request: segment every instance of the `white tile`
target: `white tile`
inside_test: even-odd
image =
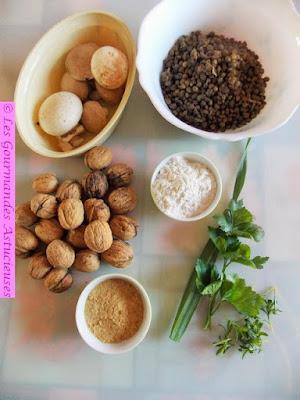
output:
[[[300,168],[299,149],[290,147],[286,145],[275,147],[265,149],[264,158],[264,170],[265,200],[265,229],[266,233],[265,242],[266,250],[267,254],[275,260],[282,261],[291,261],[300,259],[300,233],[299,229],[300,223],[300,214],[299,210],[300,198]]]
[[[44,0],[28,0],[24,1],[12,0],[2,0],[1,2],[0,25],[30,25],[41,24],[43,15]]]

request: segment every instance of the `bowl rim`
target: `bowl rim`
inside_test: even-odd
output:
[[[110,12],[102,11],[92,9],[81,12],[78,12],[68,16],[57,22],[53,25],[42,35],[29,52],[26,57],[19,72],[14,93],[14,101],[16,105],[16,125],[19,135],[23,141],[31,150],[40,155],[52,158],[65,158],[79,155],[87,151],[96,145],[102,137],[105,137],[121,116],[128,102],[134,84],[136,73],[136,61],[137,49],[134,37],[126,24],[122,19]],[[31,62],[30,58],[32,58],[42,44],[46,41],[48,36],[52,34],[52,32],[71,21],[89,14],[107,16],[113,19],[124,28],[127,33],[131,43],[133,55],[133,61],[131,69],[129,71],[123,96],[119,104],[111,118],[107,124],[102,130],[86,143],[83,145],[68,151],[62,152],[50,149],[41,149],[37,146],[36,148],[23,132],[19,119],[19,113],[18,100],[22,94],[21,93],[22,87],[26,81],[26,70],[30,68]]]
[[[184,151],[171,154],[163,159],[156,167],[153,172],[151,177],[150,186],[150,190],[153,201],[156,206],[163,214],[172,219],[177,221],[184,222],[192,222],[200,220],[206,217],[214,211],[218,204],[220,200],[222,195],[223,187],[221,175],[219,171],[214,162],[213,162],[207,157],[197,152]],[[192,217],[176,217],[168,213],[161,209],[159,205],[157,204],[153,190],[153,184],[156,177],[163,166],[172,158],[178,156],[188,159],[192,159],[201,162],[207,166],[215,176],[217,185],[217,189],[215,197],[211,204],[201,213]]]
[[[151,323],[152,315],[152,309],[149,297],[143,286],[133,277],[119,273],[109,273],[94,279],[87,284],[81,293],[76,304],[75,316],[76,326],[81,337],[86,344],[98,352],[105,354],[118,354],[125,353],[132,350],[143,341],[147,334]],[[93,289],[101,283],[110,279],[121,279],[129,282],[137,288],[142,297],[144,305],[144,318],[141,326],[134,336],[123,342],[108,344],[102,342],[92,334],[87,325],[84,314],[85,304],[88,296]]]
[[[153,15],[158,14],[160,9],[167,3],[172,4],[170,0],[162,0],[152,8],[145,16],[140,25],[137,43],[137,56],[136,63],[139,74],[139,80],[140,84],[155,108],[164,119],[172,125],[182,130],[210,140],[238,141],[252,137],[256,137],[265,134],[273,132],[277,130],[287,123],[292,117],[300,106],[300,99],[293,105],[291,107],[290,113],[278,124],[265,130],[254,128],[249,129],[248,124],[236,131],[218,132],[211,132],[202,130],[194,127],[182,121],[171,112],[166,104],[159,99],[153,92],[153,91],[146,81],[143,71],[143,64],[142,57],[143,51],[140,50],[144,47],[141,42],[145,40],[144,39],[146,28]],[[289,6],[293,5],[292,7],[295,16],[299,18],[300,14],[296,12],[296,8],[292,0],[289,1]]]

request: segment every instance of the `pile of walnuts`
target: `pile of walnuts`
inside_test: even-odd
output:
[[[16,255],[23,258],[30,257],[29,266],[29,273],[35,279],[44,279],[45,286],[51,291],[58,293],[65,291],[72,285],[73,280],[70,272],[71,268],[85,272],[95,272],[100,266],[100,258],[114,267],[121,268],[127,267],[133,259],[133,248],[126,242],[136,236],[138,225],[135,219],[126,215],[135,209],[137,202],[137,197],[134,189],[130,186],[134,170],[125,164],[112,164],[112,153],[110,149],[102,146],[92,148],[86,153],[84,159],[86,165],[91,171],[84,176],[81,183],[75,180],[68,179],[60,183],[54,173],[45,173],[35,178],[32,183],[32,188],[36,193],[29,202],[16,206]]]

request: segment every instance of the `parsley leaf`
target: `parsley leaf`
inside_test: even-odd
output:
[[[218,215],[214,216],[214,218],[216,221],[221,230],[226,233],[230,233],[232,230],[234,225],[233,224],[233,216],[231,210],[227,209],[226,209],[223,214]]]
[[[234,275],[229,277],[224,281],[221,289],[222,295],[222,299],[233,305],[236,310],[245,315],[251,317],[256,317],[259,313],[261,309],[264,304],[264,298],[260,294],[256,292],[249,286],[247,286],[245,280],[241,278],[237,275]]]
[[[255,224],[251,223],[243,223],[233,228],[232,233],[232,234],[237,236],[238,237],[242,237],[252,239],[258,242],[263,238],[264,234],[264,233],[263,229],[259,226]]]
[[[223,282],[222,280],[216,280],[211,283],[204,288],[201,293],[203,295],[213,295],[217,293],[221,287]]]
[[[244,207],[238,209],[233,212],[233,223],[234,227],[238,226],[241,224],[247,224],[252,223],[253,219],[251,212]]]

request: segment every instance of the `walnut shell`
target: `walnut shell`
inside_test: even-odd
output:
[[[117,164],[112,165],[107,169],[106,173],[109,184],[110,185],[115,188],[117,188],[130,185],[132,181],[133,171],[133,169],[125,164],[121,163],[117,163]]]
[[[69,230],[66,237],[66,241],[74,247],[76,248],[80,248],[85,249],[87,248],[86,244],[84,240],[84,233],[86,226],[87,225],[81,225],[81,226],[75,229]]]
[[[113,242],[110,248],[106,251],[101,254],[101,258],[108,263],[113,266],[119,268],[124,268],[128,266],[131,262],[133,260],[133,256],[134,256],[132,247],[127,243],[121,240],[115,239],[117,240],[113,240]]]
[[[21,226],[16,226],[15,237],[15,248],[16,256],[23,258],[29,257],[34,250],[38,247],[39,243],[38,239],[37,238],[33,232],[28,229]]]
[[[64,234],[64,230],[56,219],[52,218],[54,219],[47,219],[40,220],[40,222],[36,224],[35,229],[35,233],[38,238],[42,241],[47,244],[51,243],[53,240],[62,238]]]
[[[76,252],[75,261],[73,265],[73,266],[76,270],[84,272],[93,272],[99,269],[100,265],[100,259],[97,253],[93,251],[86,249],[88,250],[82,250],[77,253]]]
[[[50,194],[45,194],[39,193],[35,195],[34,195],[32,199],[31,200],[31,209],[37,216],[41,218],[48,219],[55,217],[57,213],[57,202],[56,197]]]
[[[111,149],[108,148],[103,146],[96,146],[88,151],[85,155],[84,158],[85,165],[92,170],[99,170],[107,167],[111,164],[112,160],[112,153]]]
[[[124,241],[126,241],[134,238],[137,234],[138,222],[137,224],[136,220],[130,217],[123,215],[117,215],[112,218],[109,224],[111,228],[114,237],[115,237]]]
[[[109,249],[113,241],[112,234],[111,230],[108,223],[100,220],[95,220],[87,225],[84,234],[84,239],[86,244],[88,248],[98,253],[101,253]]]
[[[15,221],[16,225],[22,226],[25,227],[29,227],[38,221],[38,217],[33,213],[30,207],[30,202],[25,202],[27,203],[23,203],[16,206],[15,215]]]
[[[40,193],[46,193],[46,194],[55,192],[57,188],[59,183],[57,178],[55,174],[53,173],[45,173],[36,177],[32,182],[32,188],[35,192]]]
[[[84,219],[84,210],[83,203],[79,199],[68,198],[70,199],[63,200],[61,204],[59,205],[58,210],[58,217],[60,225],[65,229],[69,230],[70,229],[75,229],[83,223]]]
[[[47,259],[46,255],[41,253],[37,253],[31,257],[28,266],[28,271],[32,278],[37,279],[42,279],[51,271],[52,267],[48,260]]]
[[[135,192],[133,188],[129,187],[123,187],[116,189],[111,192],[108,197],[108,204],[112,212],[116,214],[125,214],[134,210],[137,204],[137,197]]]
[[[60,293],[70,288],[73,282],[73,280],[71,274],[67,271],[69,270],[58,268],[53,268],[48,274],[45,279],[44,282],[45,287],[49,290],[55,293]]]
[[[56,195],[57,198],[60,202],[66,199],[67,199],[71,198],[80,200],[81,199],[82,191],[82,187],[78,181],[74,180],[68,179],[66,180],[60,184],[57,190]]]
[[[75,252],[73,248],[67,243],[61,240],[56,239],[47,246],[46,252],[47,258],[49,262],[53,267],[58,268],[63,268],[67,269],[71,267],[74,262],[75,258]]]
[[[104,173],[100,171],[91,171],[85,178],[84,185],[84,189],[85,193],[88,198],[102,198],[106,193],[108,189],[108,184],[107,179]]]
[[[109,220],[110,216],[110,209],[102,199],[90,198],[92,199],[87,199],[84,203],[85,214],[87,222],[91,222],[95,220],[101,220],[106,222]]]

